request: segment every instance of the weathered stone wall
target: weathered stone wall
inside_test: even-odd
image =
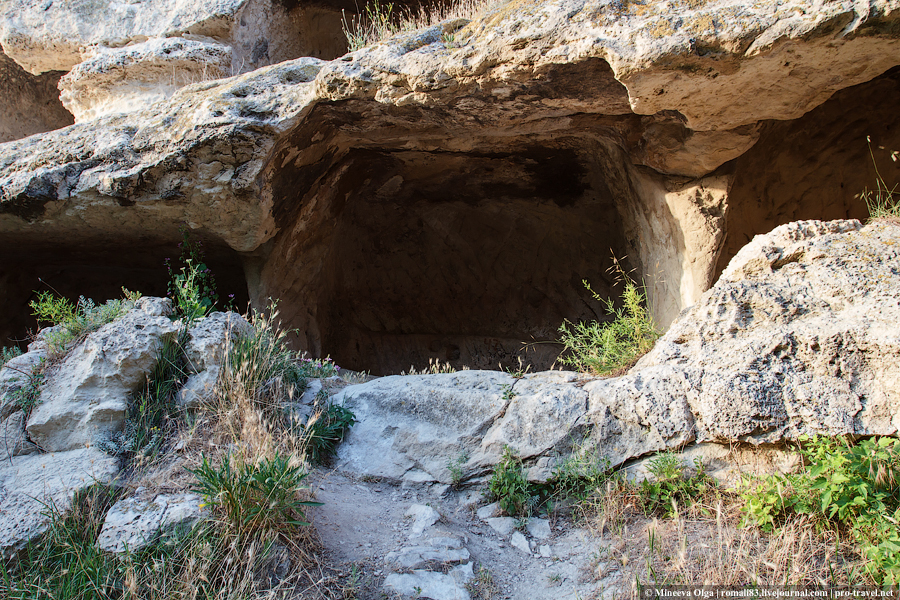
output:
[[[71,125],[74,121],[72,115],[66,111],[59,99],[59,93],[56,86],[63,73],[51,71],[37,76],[29,74],[0,51],[0,98],[4,98],[0,106],[0,143]]]

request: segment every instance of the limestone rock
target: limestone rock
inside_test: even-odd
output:
[[[129,394],[142,384],[155,363],[160,346],[166,339],[173,340],[180,326],[162,314],[172,311],[169,299],[142,298],[124,316],[92,333],[80,344],[71,350],[61,364],[48,374],[37,405],[29,417],[27,431],[30,439],[45,451],[57,452],[89,446],[99,439],[108,439],[123,430]]]
[[[32,76],[0,51],[0,96],[5,100],[0,109],[0,143],[68,126],[73,123],[73,118],[60,103],[57,85],[62,73],[58,72],[50,72],[37,76]]]
[[[177,391],[175,400],[179,408],[186,410],[194,410],[209,402],[214,398],[215,388],[220,372],[220,367],[212,366],[204,370],[188,377],[181,389]]]
[[[398,551],[388,553],[385,557],[385,561],[395,565],[400,568],[411,569],[419,569],[430,564],[439,564],[439,565],[460,563],[469,560],[470,554],[466,548],[450,548],[437,545],[408,546]]]
[[[757,239],[734,259],[718,282],[697,305],[684,313],[626,380],[663,368],[675,370],[669,380],[674,384],[665,395],[641,398],[675,414],[693,413],[693,423],[684,419],[682,432],[669,439],[696,437],[698,441],[747,441],[755,444],[795,439],[802,434],[853,435],[894,435],[899,428],[897,384],[900,380],[900,346],[894,329],[900,314],[900,289],[896,284],[900,263],[900,228],[880,221],[861,228],[856,221],[831,223],[805,222],[786,224]]]
[[[548,519],[534,518],[529,518],[526,524],[526,530],[534,539],[544,540],[550,537],[551,533],[550,523]]]
[[[518,531],[514,531],[511,536],[510,541],[511,546],[523,553],[530,556],[531,554],[531,550],[529,543],[527,539],[522,533]]]
[[[410,529],[410,537],[416,537],[421,536],[424,531],[435,523],[440,519],[440,514],[431,507],[427,505],[412,505],[405,514],[414,519]]]
[[[502,537],[506,538],[512,534],[516,529],[518,522],[516,518],[506,516],[508,517],[497,517],[485,519],[486,523],[496,532]]]
[[[150,500],[140,500],[136,498],[126,498],[115,503],[108,511],[97,542],[101,549],[112,552],[137,551],[154,541],[160,534],[179,527],[191,526],[203,517],[204,512],[201,508],[201,499],[197,494],[183,493],[171,495],[161,494]]]
[[[73,114],[78,123],[103,115],[137,110],[170,97],[176,90],[188,84],[231,76],[232,51],[230,47],[219,43],[180,38],[155,38],[148,41],[117,48],[100,48],[93,56],[77,65],[59,80],[60,99],[67,110]]]
[[[249,335],[252,330],[251,326],[242,316],[232,312],[214,312],[202,319],[188,331],[188,341],[185,349],[185,353],[189,370],[194,373],[199,373],[208,369],[222,365],[224,361],[226,348],[232,339]]]
[[[477,509],[476,514],[479,519],[485,520],[494,517],[498,517],[501,513],[498,501],[489,504]]]
[[[118,460],[94,448],[83,448],[64,452],[18,456],[0,463],[0,545],[4,558],[8,558],[36,536],[45,531],[49,523],[49,518],[46,513],[48,504],[61,512],[67,510],[76,491],[96,483],[106,484],[111,482],[119,470]]]
[[[37,447],[31,442],[27,438],[25,434],[25,416],[23,411],[17,411],[0,423],[0,461],[6,461],[15,456],[31,454],[38,451]]]
[[[399,480],[423,471],[430,480],[451,483],[451,476],[447,468],[448,460],[479,444],[479,433],[486,430],[507,405],[502,385],[511,385],[513,379],[504,373],[469,371],[427,376],[397,376],[381,378],[364,384],[347,387],[332,398],[332,402],[353,410],[358,422],[351,428],[337,452],[337,467],[347,471]]]
[[[27,386],[33,374],[33,369],[41,364],[47,357],[46,349],[36,346],[32,350],[13,358],[0,367],[0,419],[5,419],[18,410],[17,399],[18,392]]]
[[[464,585],[474,577],[472,563],[467,563],[466,565],[456,566],[447,574],[421,570],[415,570],[411,573],[399,574],[394,573],[387,576],[384,582],[385,589],[404,598],[428,598],[432,600],[469,600],[470,596]]]

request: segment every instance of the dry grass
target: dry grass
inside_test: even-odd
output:
[[[278,455],[289,457],[290,463],[308,468],[306,457],[306,439],[298,423],[284,409],[284,404],[292,402],[298,392],[291,379],[290,365],[294,355],[284,348],[284,332],[277,326],[277,312],[270,316],[254,314],[254,337],[249,347],[237,348],[227,345],[225,351],[228,357],[211,401],[198,412],[181,415],[176,432],[166,443],[169,450],[135,476],[128,485],[133,490],[143,488],[142,497],[190,489],[195,485],[195,476],[188,471],[197,469],[204,460],[217,467],[228,459],[234,464],[255,464]],[[323,558],[321,545],[313,527],[293,527],[289,532],[259,531],[250,536],[235,534],[223,520],[210,523],[207,533],[194,536],[171,559],[176,562],[163,570],[154,570],[134,557],[129,568],[128,585],[146,590],[138,597],[167,598],[194,598],[198,592],[184,591],[184,582],[218,582],[222,584],[212,597],[223,600],[234,598],[295,598],[336,599],[345,597],[345,576]],[[300,492],[303,500],[315,500],[310,490]]]
[[[778,585],[859,585],[870,583],[862,573],[863,561],[846,533],[808,516],[794,516],[772,535],[755,528],[740,527],[742,501],[736,494],[713,490],[688,507],[677,507],[672,519],[648,518],[642,514],[637,486],[626,482],[610,481],[600,492],[579,508],[580,518],[596,537],[608,541],[594,564],[593,576],[598,582],[611,573],[618,573],[617,580],[629,582],[631,597],[638,598],[637,585],[661,584],[678,585],[755,586]]]
[[[345,13],[343,19],[343,28],[351,52],[387,39],[399,33],[408,32],[462,19],[470,21],[475,19],[491,8],[499,4],[500,0],[454,0],[448,3],[421,4],[416,10],[396,9],[393,3],[371,0],[358,15],[348,17]],[[444,33],[444,42],[449,45],[455,44],[454,31],[449,28]]]

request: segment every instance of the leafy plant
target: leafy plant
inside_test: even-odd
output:
[[[450,459],[447,464],[447,468],[451,476],[451,485],[454,489],[458,489],[463,480],[464,474],[463,466],[469,459],[469,453],[463,450],[455,459]]]
[[[587,371],[602,375],[613,374],[631,366],[639,357],[651,349],[660,335],[646,306],[646,294],[643,287],[639,287],[624,271],[616,260],[614,268],[624,282],[623,307],[616,308],[612,299],[605,299],[593,291],[586,279],[582,283],[595,299],[604,304],[607,312],[614,318],[608,322],[572,323],[566,320],[559,328],[564,349],[559,359],[562,364],[570,365],[580,371]]]
[[[865,569],[876,581],[894,584],[900,582],[900,535],[897,525],[900,520],[900,439],[886,437],[865,439],[855,446],[843,439],[815,438],[800,438],[806,445],[800,450],[808,464],[801,473],[794,475],[771,475],[765,478],[747,481],[743,492],[745,521],[770,530],[777,528],[784,518],[791,513],[813,515],[847,527],[864,555],[868,558]]]
[[[400,27],[396,24],[397,16],[394,12],[394,4],[389,2],[383,4],[378,0],[367,3],[364,9],[364,13],[353,17],[348,21],[346,13],[342,10],[342,28],[347,39],[350,51],[354,51],[395,34],[400,31]]]
[[[9,347],[3,347],[0,351],[0,367],[6,364],[11,359],[21,355],[22,351],[19,347],[15,346]]]
[[[302,356],[297,363],[297,367],[299,376],[307,379],[332,377],[339,374],[340,369],[330,357],[321,358],[319,359]]]
[[[616,476],[612,470],[610,460],[600,456],[590,450],[585,442],[574,448],[572,453],[567,456],[555,466],[550,482],[556,495],[563,498],[571,498],[579,502],[586,500],[589,496],[602,487],[607,481]]]
[[[166,263],[169,274],[169,294],[173,299],[175,305],[176,313],[189,324],[203,317],[212,311],[218,299],[216,291],[216,284],[214,276],[205,263],[201,243],[190,239],[187,229],[182,229],[183,240],[179,245],[181,253],[177,264],[174,268],[167,258]]]
[[[522,462],[510,447],[505,446],[501,459],[493,473],[489,483],[489,492],[493,499],[497,501],[502,511],[509,515],[516,516],[529,516],[533,504],[531,491],[527,482]]]
[[[862,198],[865,202],[871,219],[884,218],[900,218],[900,194],[896,194],[899,183],[889,188],[880,172],[871,146],[871,138],[867,136],[868,149],[876,174],[876,190],[865,189],[856,196]],[[900,151],[890,151],[890,159],[896,163],[900,157]],[[878,149],[885,150],[884,146]]]
[[[277,453],[272,459],[262,459],[258,464],[232,463],[231,456],[226,456],[219,468],[213,467],[204,455],[200,467],[189,472],[195,475],[197,482],[194,489],[202,495],[208,505],[218,512],[231,529],[240,535],[265,530],[285,531],[295,527],[310,525],[305,520],[304,507],[320,505],[320,503],[302,500],[298,496],[303,489],[302,482],[308,474],[299,466],[292,466],[287,458]]]
[[[131,300],[108,300],[104,305],[96,305],[93,300],[81,296],[75,306],[64,298],[56,296],[49,292],[39,292],[36,299],[29,304],[39,322],[48,323],[56,328],[44,335],[51,354],[60,354],[92,332],[124,315],[135,303]],[[131,294],[122,288],[126,295]]]
[[[332,403],[327,403],[324,409],[316,410],[304,427],[304,435],[306,442],[306,455],[313,464],[322,464],[335,452],[337,447],[343,440],[344,436],[351,426],[356,423],[355,416],[353,412],[346,408]]]
[[[701,496],[714,487],[714,483],[706,474],[702,461],[698,458],[694,460],[694,473],[686,473],[680,458],[673,453],[663,453],[649,460],[648,469],[653,477],[652,481],[646,480],[640,483],[640,496],[645,512],[650,515],[659,514],[670,516],[674,513],[676,504],[689,502]]]

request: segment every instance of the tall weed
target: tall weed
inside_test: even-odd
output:
[[[862,198],[865,202],[871,219],[900,219],[900,194],[897,190],[899,184],[889,187],[882,176],[871,145],[871,138],[867,136],[868,147],[870,155],[876,174],[876,190],[865,189],[856,196]],[[900,151],[890,151],[890,159],[896,163],[900,157]],[[882,150],[887,150],[883,147],[878,148]]]
[[[614,269],[625,285],[622,297],[623,306],[617,309],[612,299],[605,299],[593,291],[586,279],[583,284],[596,300],[602,303],[613,319],[607,322],[573,323],[566,321],[558,328],[564,348],[559,360],[562,364],[571,366],[580,371],[604,375],[615,375],[632,366],[638,358],[651,349],[660,335],[647,307],[645,291],[630,278],[616,261]]]

